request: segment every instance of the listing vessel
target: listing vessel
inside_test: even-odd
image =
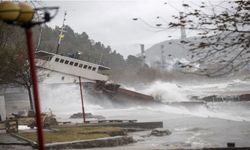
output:
[[[156,102],[152,96],[133,91],[127,89],[121,88],[119,84],[116,84],[109,81],[109,73],[111,69],[108,67],[70,57],[57,54],[44,51],[36,51],[36,64],[39,70],[40,74],[46,77],[44,78],[49,78],[53,76],[53,74],[60,74],[59,81],[60,79],[60,84],[68,83],[72,83],[83,82],[85,86],[84,87],[88,90],[90,94],[100,99],[104,96],[116,102],[121,103],[133,102],[134,104],[138,102],[148,103],[149,102]],[[64,81],[66,76],[71,76],[72,80],[68,81]],[[81,77],[81,81],[77,80]]]
[[[64,27],[65,27],[64,23],[67,13],[65,12],[62,26],[60,30],[59,38],[57,48],[55,53],[51,53],[46,51],[36,51],[36,64],[39,69],[39,73],[47,78],[51,78],[52,83],[58,82],[56,83],[74,83],[79,82],[79,83],[83,82],[85,86],[84,87],[88,89],[93,96],[97,96],[99,98],[104,96],[115,101],[123,102],[131,100],[133,103],[137,101],[143,101],[143,103],[148,102],[155,102],[153,97],[151,96],[140,93],[122,88],[121,88],[119,84],[116,84],[109,81],[109,73],[111,68],[101,65],[96,64],[89,62],[77,59],[74,55],[70,56],[60,55],[59,52],[59,48],[65,32]],[[58,76],[61,76],[61,78],[58,80]]]
[[[105,82],[108,81],[108,72],[111,68],[100,65],[81,60],[74,58],[57,54],[44,51],[37,51],[36,54],[36,64],[38,68],[42,68],[47,70],[50,71],[56,72],[77,77],[81,77],[84,82],[90,82],[101,81]]]

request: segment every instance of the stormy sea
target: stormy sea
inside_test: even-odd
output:
[[[120,107],[114,106],[112,101],[107,98],[99,99],[95,99],[84,90],[84,100],[85,112],[103,116],[107,119],[113,119],[136,120],[140,122],[163,121],[164,128],[168,129],[173,133],[169,136],[157,137],[147,136],[151,131],[145,131],[130,133],[137,142],[129,145],[111,148],[101,148],[104,149],[154,149],[179,148],[192,148],[215,147],[226,147],[229,142],[235,143],[235,147],[250,147],[250,101],[231,101],[215,102],[193,103],[192,96],[198,96],[202,97],[220,93],[227,93],[245,91],[250,90],[250,81],[246,81],[235,79],[230,81],[216,82],[195,82],[175,83],[157,81],[151,84],[145,85],[139,85],[135,87],[125,86],[125,88],[153,96],[157,100],[162,103],[151,105],[134,105],[132,104],[124,106],[122,103]],[[42,107],[42,111],[47,111],[52,110],[57,117],[59,121],[63,121],[82,122],[82,119],[69,119],[71,114],[81,112],[81,104],[79,88],[78,84],[57,85],[41,84],[40,91]]]

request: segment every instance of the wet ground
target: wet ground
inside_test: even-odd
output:
[[[147,136],[151,131],[131,133],[134,138],[138,140],[136,143],[120,147],[114,148],[107,148],[110,149],[161,149],[184,148],[192,148],[215,147],[226,147],[228,142],[234,142],[236,145],[236,147],[249,147],[250,145],[249,138],[250,140],[250,122],[242,121],[235,121],[222,119],[212,118],[205,118],[195,117],[187,115],[175,115],[171,114],[167,115],[167,113],[163,114],[165,117],[162,116],[154,117],[147,113],[145,110],[144,113],[147,117],[152,119],[155,121],[159,120],[163,120],[164,124],[164,128],[168,129],[173,133],[169,136],[157,137]]]
[[[32,147],[30,146],[29,145],[27,142],[16,138],[8,134],[4,133],[0,133],[0,150],[32,150]]]
[[[0,145],[0,150],[32,150],[34,149],[30,146],[16,145]]]
[[[138,141],[135,143],[119,147],[103,148],[96,148],[90,150],[97,150],[102,149],[107,150],[144,149],[161,149],[184,148],[220,147],[226,147],[228,142],[234,142],[236,147],[250,147],[250,102],[232,102],[208,103],[205,105],[179,105],[172,106],[168,105],[150,106],[136,106],[124,108],[119,108],[113,107],[111,102],[103,99],[99,99],[100,103],[94,103],[85,95],[84,103],[85,105],[86,111],[95,115],[101,115],[106,117],[106,119],[119,119],[145,121],[163,121],[164,125],[164,128],[169,129],[172,133],[171,135],[162,137],[153,137],[147,136],[150,131],[131,133],[131,135]],[[78,86],[63,86],[59,87],[48,88],[48,87],[41,88],[43,92],[41,92],[42,98],[41,102],[43,111],[51,109],[57,116],[61,120],[69,121],[69,116],[75,113],[81,112],[81,107],[80,103],[79,90]],[[207,84],[194,86],[183,86],[179,87],[170,83],[158,85],[151,88],[158,93],[168,96],[172,94],[172,97],[166,97],[166,100],[173,98],[184,99],[187,93],[210,93],[210,91],[234,91],[237,89],[241,89],[245,90],[250,88],[250,82],[242,83],[237,81],[233,87],[231,84],[215,84],[211,85]],[[82,122],[82,119],[75,119],[70,121]],[[0,148],[5,149],[13,149],[6,146]],[[27,147],[19,147],[23,149]]]
[[[150,131],[143,131],[139,132],[129,133],[138,142],[131,144],[117,147],[99,148],[92,148],[88,150],[102,150],[100,149],[109,150],[126,150],[130,149],[135,150],[170,149],[183,148],[191,149],[207,147],[226,147],[227,143],[230,142],[234,142],[236,147],[249,147],[250,145],[249,138],[250,140],[250,122],[246,121],[235,121],[226,119],[222,119],[209,117],[197,117],[189,115],[183,114],[177,114],[164,113],[160,111],[151,111],[144,109],[136,109],[134,110],[130,109],[128,113],[127,110],[112,110],[113,114],[109,116],[109,118],[118,119],[116,118],[124,119],[128,119],[132,117],[136,117],[140,118],[140,121],[158,121],[162,120],[164,123],[164,128],[169,130],[173,133],[170,135],[161,137],[149,136]],[[0,149],[6,150],[15,149],[33,149],[29,146],[19,145],[26,142],[15,139],[6,134],[0,134],[0,143],[5,142],[9,144],[13,143],[13,145],[0,145]],[[108,112],[103,112],[103,114],[110,113]]]

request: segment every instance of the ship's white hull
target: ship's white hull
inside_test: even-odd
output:
[[[53,71],[46,69],[41,68],[39,69],[38,70],[38,75],[40,83],[45,84],[67,84],[78,83],[79,81],[79,77],[74,76],[66,74],[61,73],[59,72]],[[85,79],[86,78],[81,78],[81,82],[94,82],[96,81]]]
[[[67,83],[71,83],[78,82],[80,76],[83,82],[107,81],[108,81],[108,76],[103,73],[103,71],[108,70],[110,70],[110,68],[96,64],[84,61],[69,57],[51,53],[43,51],[40,51],[36,53],[36,65],[39,71],[39,77],[41,77],[44,82],[46,82],[51,83],[52,81],[56,83],[61,83],[59,82]]]

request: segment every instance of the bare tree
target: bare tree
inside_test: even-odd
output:
[[[19,28],[11,26],[11,27],[7,25],[0,22],[0,49],[1,47],[0,56],[0,84],[6,84],[17,85],[25,87],[27,90],[29,95],[30,107],[33,111],[33,106],[32,93],[31,89],[32,85],[30,74],[29,63],[28,64],[27,53],[25,43],[25,39],[23,31]]]
[[[29,64],[25,54],[26,52],[23,50],[19,50],[12,52],[14,51],[8,50],[10,51],[5,51],[5,53],[1,53],[0,58],[4,57],[5,62],[2,62],[1,66],[0,83],[3,84],[9,84],[22,86],[26,88],[28,92],[29,96],[30,106],[31,110],[33,110],[33,104],[31,86],[32,88],[32,84],[30,75]]]
[[[236,1],[223,1],[218,4],[212,4],[210,1],[206,2],[202,2],[198,5],[186,4],[182,4],[185,10],[185,14],[181,17],[175,16],[176,21],[169,24],[170,27],[181,27],[185,26],[185,28],[192,30],[198,34],[198,38],[188,38],[180,42],[187,44],[192,54],[191,57],[194,62],[198,62],[204,66],[199,69],[199,74],[211,76],[213,77],[227,74],[233,71],[237,71],[245,67],[249,64],[250,58],[250,0],[238,0]]]

